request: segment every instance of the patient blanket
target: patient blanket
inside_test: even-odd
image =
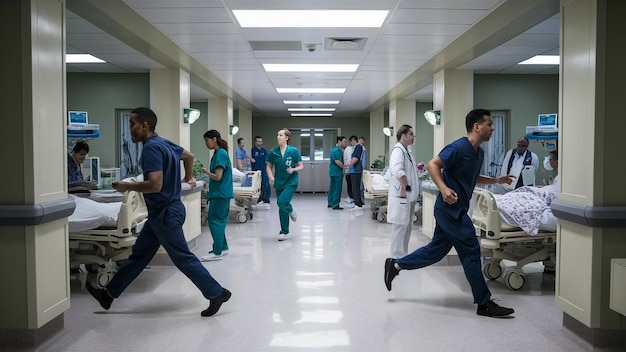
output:
[[[543,212],[550,208],[551,202],[557,197],[557,193],[553,187],[540,187],[525,186],[502,195],[494,195],[499,212],[505,222],[516,225],[526,232],[531,235],[537,235],[542,219]]]

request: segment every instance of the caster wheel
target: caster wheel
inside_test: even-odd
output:
[[[495,280],[499,278],[502,274],[502,269],[500,265],[495,263],[491,261],[490,261],[483,264],[482,270],[485,277],[491,280]]]
[[[385,220],[385,218],[384,213],[380,212],[379,211],[376,215],[376,219],[380,222],[384,222]]]
[[[245,223],[248,219],[248,217],[246,213],[242,212],[237,214],[237,221],[240,223]]]
[[[522,288],[525,282],[525,278],[524,274],[516,271],[510,271],[505,274],[505,275],[504,279],[506,284],[509,289],[514,290],[518,290]]]
[[[96,281],[97,285],[101,288],[103,288],[108,284],[115,274],[115,272],[111,271],[102,271],[98,273],[96,277]]]

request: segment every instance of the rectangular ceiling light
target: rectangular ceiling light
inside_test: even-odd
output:
[[[355,72],[358,68],[360,64],[263,64],[264,69],[268,72]]]
[[[336,108],[288,108],[287,110],[291,112],[296,111],[328,111],[332,112],[336,110]]]
[[[292,113],[291,116],[294,117],[306,117],[304,116],[313,117],[330,117],[333,115],[330,113]]]
[[[98,58],[89,54],[66,54],[66,63],[105,63],[105,61]]]
[[[311,101],[291,100],[284,100],[283,103],[287,105],[294,104],[339,104],[339,102],[338,100],[332,101]]]
[[[280,27],[299,28],[326,28],[330,27],[373,28],[380,28],[383,24],[389,12],[388,10],[233,10],[233,14],[242,28],[276,28]]]
[[[519,63],[521,65],[559,65],[560,63],[559,59],[559,55],[538,55],[526,60]]]
[[[277,93],[317,93],[321,94],[325,93],[332,94],[343,94],[347,88],[276,88]]]

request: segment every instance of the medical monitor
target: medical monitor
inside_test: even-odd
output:
[[[552,114],[539,114],[538,117],[538,121],[537,126],[548,126],[557,127],[557,121],[558,121],[556,112]]]
[[[88,123],[88,113],[85,111],[68,111],[68,116],[69,124],[72,125],[87,125]]]

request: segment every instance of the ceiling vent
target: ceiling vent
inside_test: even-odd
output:
[[[362,50],[368,38],[325,38],[324,47],[325,50]]]
[[[302,45],[300,41],[249,41],[250,47],[251,45],[252,50],[257,51],[298,51],[302,50]]]

